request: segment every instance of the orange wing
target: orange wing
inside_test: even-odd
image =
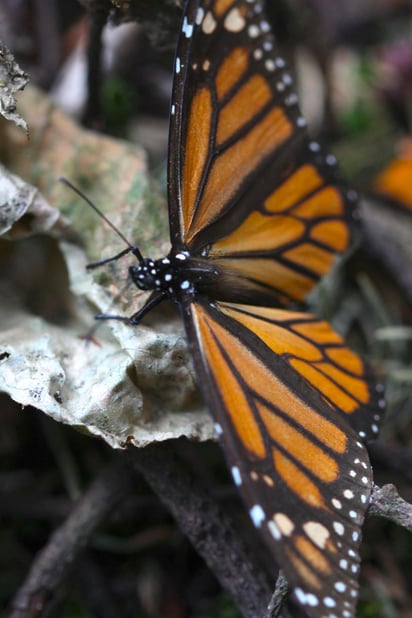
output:
[[[412,211],[412,138],[402,140],[402,146],[398,155],[389,164],[376,178],[372,186],[373,191],[379,195],[389,200],[394,204],[410,212]]]
[[[258,296],[260,304],[278,302],[302,301],[317,282],[330,268],[336,253],[345,251],[350,241],[349,222],[352,210],[348,207],[353,195],[345,193],[334,169],[334,156],[324,156],[318,143],[309,141],[305,129],[305,121],[300,114],[290,75],[282,59],[276,56],[273,37],[262,12],[262,2],[242,0],[206,0],[206,2],[190,2],[177,55],[174,96],[172,106],[169,166],[169,191],[172,243],[176,248],[187,247],[193,255],[212,259],[220,271],[228,271],[228,277],[244,278],[252,293]]]
[[[376,383],[376,379],[371,370],[358,355],[348,348],[341,336],[332,329],[330,324],[309,313],[294,312],[277,309],[237,305],[226,303],[219,303],[219,310],[253,333],[275,354],[283,358],[294,371],[332,407],[338,411],[363,440],[376,439],[382,414],[385,405],[382,386]]]
[[[367,381],[368,372],[361,360],[345,347],[340,337],[324,322],[303,314],[258,307],[244,307],[222,303],[195,302],[185,307],[186,324],[202,392],[215,418],[217,431],[224,445],[235,483],[240,486],[255,525],[262,529],[294,591],[295,597],[311,617],[330,614],[353,616],[358,591],[359,549],[362,525],[371,487],[371,471],[366,449],[350,426],[361,408],[367,408],[376,395]],[[367,423],[360,421],[361,432],[375,433],[370,415]]]

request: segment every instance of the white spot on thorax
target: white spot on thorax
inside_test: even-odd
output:
[[[176,74],[179,74],[181,69],[181,64],[179,56],[178,58],[177,56],[175,66],[175,70]]]

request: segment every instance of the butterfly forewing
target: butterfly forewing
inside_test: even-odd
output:
[[[235,277],[249,281],[250,293],[259,295],[259,303],[303,301],[317,282],[331,267],[335,254],[346,250],[350,240],[350,197],[340,186],[334,170],[334,158],[323,154],[319,145],[307,138],[304,120],[300,114],[290,75],[283,60],[275,54],[274,40],[263,12],[263,3],[259,0],[189,2],[177,55],[171,123],[171,141],[180,145],[171,151],[169,162],[169,198],[172,206],[171,235],[176,245],[185,245],[195,254],[208,256],[219,267]]]
[[[352,616],[357,597],[361,527],[371,488],[371,474],[367,451],[347,422],[347,416],[356,414],[356,398],[371,397],[372,386],[355,383],[366,371],[363,363],[348,350],[327,324],[318,320],[312,337],[300,336],[301,326],[307,326],[314,317],[258,307],[243,307],[196,302],[187,307],[186,324],[202,392],[215,418],[217,431],[224,446],[235,483],[240,487],[255,525],[261,529],[294,590],[294,596],[310,616]],[[295,362],[299,361],[316,369],[318,363],[334,363],[338,356],[342,376],[329,388],[319,387]],[[346,410],[339,410],[331,404],[339,388],[348,401]],[[336,351],[335,360],[326,360],[328,347]],[[278,324],[273,330],[266,327],[269,323]],[[348,390],[352,386],[352,403]]]

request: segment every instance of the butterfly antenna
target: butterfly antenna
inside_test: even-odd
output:
[[[143,261],[143,256],[138,248],[130,242],[123,234],[106,216],[82,191],[75,186],[67,179],[63,177],[59,177],[58,180],[67,186],[86,202],[124,242],[128,247],[130,252],[131,252],[136,256],[139,261]]]

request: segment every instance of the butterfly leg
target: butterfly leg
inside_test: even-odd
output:
[[[139,324],[143,317],[148,313],[156,306],[161,302],[167,298],[166,294],[160,294],[150,298],[146,304],[136,313],[129,317],[116,314],[99,314],[95,315],[95,320],[112,320],[110,319],[126,322],[134,326],[135,325]]]
[[[128,319],[132,325],[136,325],[140,323],[141,319],[156,306],[166,299],[167,295],[163,293],[159,294],[153,295],[141,309]]]

